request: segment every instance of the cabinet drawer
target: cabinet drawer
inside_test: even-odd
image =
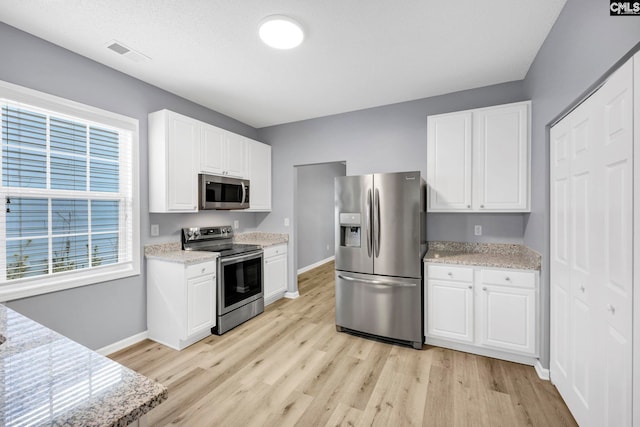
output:
[[[481,282],[484,284],[489,284],[530,288],[535,288],[535,273],[513,271],[507,270],[481,270]]]
[[[216,271],[216,261],[212,262],[207,262],[191,265],[186,268],[186,277],[189,278],[205,275],[215,275]]]
[[[272,257],[278,255],[287,253],[287,245],[285,244],[280,244],[278,245],[272,246],[265,248],[264,249],[264,258],[267,258]]]
[[[427,265],[427,277],[430,279],[453,280],[456,281],[473,282],[473,269],[464,267],[456,267],[448,265]]]

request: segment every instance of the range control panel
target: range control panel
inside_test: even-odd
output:
[[[182,242],[200,241],[219,239],[228,239],[233,237],[233,230],[231,226],[203,227],[198,227],[182,228]]]

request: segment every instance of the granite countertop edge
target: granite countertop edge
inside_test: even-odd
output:
[[[541,255],[535,251],[523,245],[516,244],[486,243],[437,242],[429,242],[429,249],[423,260],[426,262],[475,266],[498,268],[520,269],[525,270],[535,270],[539,271],[541,268]]]
[[[278,233],[256,232],[248,232],[235,235],[233,239],[234,243],[254,244],[258,245],[264,248],[281,244],[288,244],[289,236],[287,233]]]
[[[186,251],[182,250],[180,241],[164,243],[145,245],[144,251],[146,259],[154,259],[184,264],[189,265],[214,260],[220,255],[216,252],[196,251]],[[253,244],[258,245],[264,248],[281,244],[288,244],[289,235],[285,233],[248,232],[235,235],[233,239],[233,243]]]

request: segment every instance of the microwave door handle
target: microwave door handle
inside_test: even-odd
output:
[[[206,187],[207,185],[206,180],[204,176],[201,176],[199,188],[200,194],[200,204],[199,208],[201,209],[205,209],[206,205],[206,193],[207,189]]]
[[[246,196],[246,187],[244,182],[241,183],[242,189],[242,203],[243,205],[247,203]]]

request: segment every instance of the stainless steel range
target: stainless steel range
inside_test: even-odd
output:
[[[217,325],[211,332],[220,335],[264,311],[263,266],[263,249],[257,245],[233,243],[233,230],[231,226],[219,226],[217,227],[195,227],[182,229],[182,246],[184,250],[191,250],[215,252],[220,254],[217,263]]]

